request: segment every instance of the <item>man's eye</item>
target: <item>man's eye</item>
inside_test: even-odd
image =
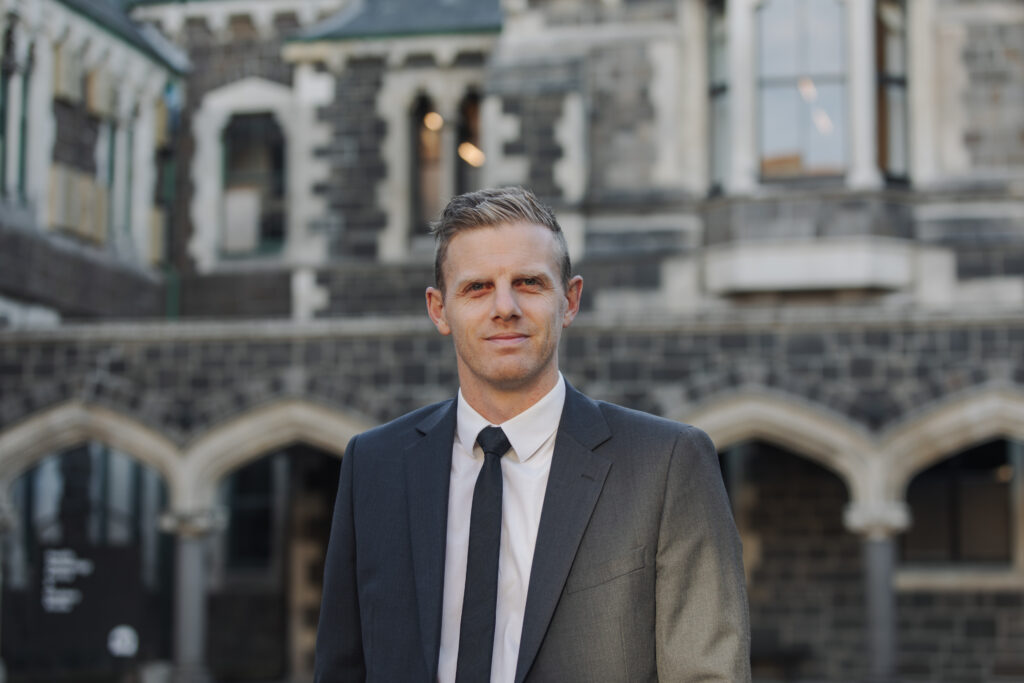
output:
[[[467,288],[468,291],[482,291],[486,286],[482,283],[471,283]]]
[[[523,285],[530,286],[537,286],[540,284],[540,280],[537,278],[523,278],[521,281]]]

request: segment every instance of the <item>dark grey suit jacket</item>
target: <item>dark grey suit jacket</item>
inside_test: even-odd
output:
[[[515,682],[749,681],[749,628],[740,547],[711,440],[698,429],[588,398],[569,386],[558,432],[534,555]],[[362,681],[405,683],[436,681],[440,638],[450,464],[457,407],[453,400],[424,408],[351,439],[345,454],[325,567],[323,597],[317,641],[316,682],[323,683]]]

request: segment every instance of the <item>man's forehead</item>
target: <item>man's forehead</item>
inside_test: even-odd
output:
[[[445,260],[446,270],[453,260],[453,253],[458,254],[469,248],[482,257],[496,253],[496,245],[487,238],[495,238],[499,236],[503,239],[511,236],[515,241],[516,246],[529,246],[524,252],[536,257],[539,261],[550,260],[551,265],[557,266],[560,256],[558,243],[553,232],[545,226],[536,223],[518,222],[468,228],[455,234],[449,242]],[[459,268],[471,268],[476,262],[468,262],[464,259],[459,259]]]

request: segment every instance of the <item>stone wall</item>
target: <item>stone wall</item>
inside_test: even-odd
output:
[[[1024,46],[1024,16],[1017,22],[1002,23],[995,17],[988,21],[980,14],[981,21],[966,25],[966,44],[961,54],[968,75],[962,96],[969,123],[965,132],[965,143],[973,166],[981,168],[1007,168],[1024,166]]]
[[[329,238],[329,253],[334,259],[371,260],[377,256],[378,236],[386,223],[386,216],[378,205],[377,189],[386,172],[382,144],[386,130],[386,123],[376,115],[376,98],[381,87],[386,64],[380,58],[352,59],[337,80],[335,102],[320,110],[320,119],[332,123],[334,130],[330,144],[316,153],[329,161],[331,169],[328,182],[315,188],[316,195],[325,196],[329,213],[338,217],[339,224]]]
[[[1018,317],[969,322],[940,317],[899,319],[876,312],[844,319],[823,310],[797,317],[763,311],[763,316],[616,320],[582,316],[565,335],[562,368],[571,381],[591,395],[663,415],[681,415],[718,396],[746,390],[763,390],[793,397],[845,417],[874,433],[949,397],[982,386],[1024,387],[1024,321]],[[70,398],[91,401],[130,415],[181,443],[228,418],[277,398],[299,397],[382,422],[429,401],[451,396],[457,383],[450,341],[438,335],[424,315],[390,320],[354,320],[323,325],[253,324],[234,328],[171,326],[3,333],[0,342],[0,424],[6,425]]]
[[[922,591],[901,593],[898,600],[899,630],[899,647],[898,670],[903,680],[944,682],[963,681],[1018,681],[1024,679],[1024,593],[1017,591],[973,592],[969,591],[943,592]]]
[[[164,290],[162,278],[152,272],[120,261],[108,253],[78,244],[68,237],[5,225],[0,220],[0,293],[7,297],[53,308],[67,319],[162,317],[164,312]]]
[[[192,318],[232,319],[289,318],[292,306],[291,283],[291,272],[280,268],[274,268],[202,275],[188,273],[180,280],[180,300],[178,314],[183,317]]]

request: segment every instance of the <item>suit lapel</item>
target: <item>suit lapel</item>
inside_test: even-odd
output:
[[[452,400],[424,419],[416,428],[424,436],[406,448],[406,482],[413,565],[424,656],[431,680],[436,679],[441,627],[443,584],[446,544],[448,498],[451,461],[456,415],[456,403]]]
[[[538,652],[559,599],[583,535],[600,494],[612,461],[591,451],[610,437],[610,431],[598,406],[566,383],[566,400],[558,431],[535,547],[515,679],[515,683],[521,683],[529,671]]]

